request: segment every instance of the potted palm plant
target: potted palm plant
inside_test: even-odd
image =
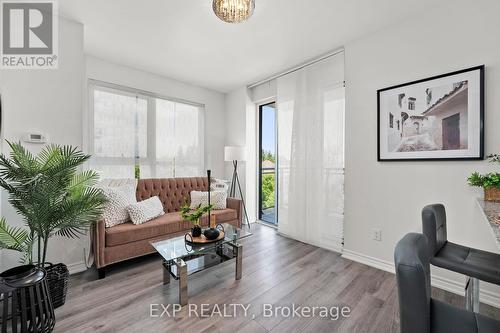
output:
[[[0,248],[18,251],[22,253],[22,262],[29,264],[34,264],[46,270],[50,294],[54,307],[64,305],[69,274],[67,267],[61,263],[53,265],[47,261],[47,251],[49,239],[54,236],[60,236],[75,238],[85,234],[91,224],[98,220],[106,200],[101,190],[93,187],[98,180],[98,174],[91,170],[78,172],[78,168],[91,157],[70,146],[48,145],[38,155],[34,155],[27,150],[19,143],[8,142],[11,152],[9,157],[0,153],[0,186],[6,190],[9,196],[9,202],[23,219],[25,227],[18,227],[8,226],[4,219],[0,219]]]

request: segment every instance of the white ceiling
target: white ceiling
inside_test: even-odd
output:
[[[62,15],[85,25],[85,53],[121,64],[223,92],[228,92],[291,67],[343,45],[348,41],[410,17],[422,15],[440,2],[431,0],[257,0],[254,16],[247,22],[240,24],[229,24],[221,21],[212,13],[211,0],[59,0]]]

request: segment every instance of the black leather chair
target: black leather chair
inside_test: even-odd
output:
[[[398,242],[394,256],[397,281],[400,312],[400,325],[402,333],[473,333],[477,332],[486,333],[500,332],[500,322],[476,313],[457,308],[435,299],[431,298],[430,271],[430,260],[427,239],[423,234],[409,233]]]
[[[422,213],[422,225],[423,233],[428,239],[429,254],[431,257],[430,261],[433,265],[456,272],[463,274],[469,277],[466,288],[466,307],[470,310],[478,312],[479,302],[479,280],[480,280],[500,285],[500,255],[448,242],[447,237],[446,214],[445,207],[441,204],[434,204],[424,207]]]

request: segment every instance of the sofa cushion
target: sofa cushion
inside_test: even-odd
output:
[[[183,220],[179,212],[175,212],[171,213],[167,213],[148,222],[139,225],[135,225],[129,222],[114,226],[105,230],[105,242],[107,247],[111,247],[114,246],[156,237],[163,235],[167,235],[184,231],[188,231],[192,226],[191,222]],[[216,215],[217,223],[222,223],[237,219],[237,212],[232,209],[226,209],[224,210],[212,211]],[[206,226],[209,220],[205,217],[202,221],[202,225]]]

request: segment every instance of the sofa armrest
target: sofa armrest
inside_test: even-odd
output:
[[[91,242],[92,240],[92,247],[94,254],[94,258],[96,267],[99,268],[106,266],[105,261],[104,251],[105,247],[105,224],[104,220],[98,220],[92,227],[92,234],[91,232],[92,237]]]
[[[242,206],[242,200],[240,199],[228,197],[227,200],[227,208],[233,209],[236,210],[237,214],[238,227],[241,228],[242,226],[242,213],[243,209]]]

